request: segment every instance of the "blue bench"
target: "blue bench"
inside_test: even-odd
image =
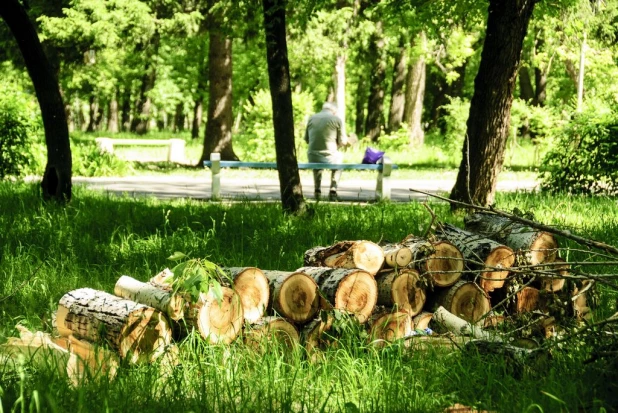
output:
[[[376,164],[337,164],[315,163],[299,163],[297,167],[301,170],[314,170],[318,169],[333,170],[374,170],[378,172],[376,187],[376,199],[390,199],[391,195],[390,178],[392,170],[398,168],[386,155]],[[212,177],[211,185],[212,195],[212,199],[219,199],[221,186],[220,180],[221,168],[237,168],[260,169],[277,169],[277,162],[253,162],[231,161],[220,161],[220,153],[211,153],[210,161],[204,161],[204,167],[210,168]]]

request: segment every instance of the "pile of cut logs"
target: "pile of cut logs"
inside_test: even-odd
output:
[[[60,299],[54,323],[60,338],[35,333],[39,340],[62,348],[70,354],[76,353],[90,364],[97,365],[92,360],[124,360],[129,363],[150,362],[168,353],[174,342],[195,329],[208,343],[230,343],[240,335],[248,345],[257,345],[263,337],[275,336],[290,344],[301,341],[310,352],[328,343],[328,332],[334,321],[334,312],[346,313],[368,328],[370,341],[378,343],[413,337],[430,326],[434,330],[446,329],[458,335],[468,334],[478,338],[493,334],[488,331],[525,313],[538,315],[536,325],[540,338],[554,336],[565,313],[571,320],[586,315],[586,283],[579,284],[575,290],[564,288],[570,265],[558,256],[558,245],[551,233],[535,230],[494,214],[476,213],[465,218],[465,229],[442,223],[428,239],[411,235],[400,242],[380,245],[370,241],[344,241],[328,247],[314,247],[305,252],[303,266],[294,271],[262,270],[254,267],[222,268],[230,281],[221,280],[222,294],[200,294],[198,299],[191,299],[188,294],[172,291],[168,280],[174,275],[166,269],[145,283],[123,275],[116,283],[113,294],[86,288],[70,291]],[[26,336],[3,345],[28,348],[32,333],[22,331]],[[92,343],[105,345],[104,353],[94,352]]]

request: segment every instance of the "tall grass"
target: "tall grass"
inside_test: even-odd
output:
[[[322,359],[311,361],[300,348],[291,352],[274,345],[257,352],[237,343],[227,346],[208,346],[193,338],[180,344],[181,365],[170,371],[158,365],[121,368],[115,380],[91,380],[75,388],[53,371],[32,369],[27,363],[17,370],[0,362],[0,406],[5,411],[280,411],[328,411],[354,412],[387,411],[424,412],[440,411],[456,402],[502,412],[600,411],[615,406],[618,390],[611,372],[604,372],[597,363],[584,364],[588,349],[570,344],[569,351],[557,352],[547,369],[516,371],[503,359],[449,350],[415,351],[398,343],[380,350],[353,335],[325,353]],[[74,200],[66,207],[42,203],[35,185],[1,183],[0,196],[0,338],[15,335],[14,327],[17,322],[36,330],[51,331],[50,318],[61,296],[72,288],[89,287],[111,291],[115,282],[123,273],[144,280],[171,264],[166,257],[179,250],[193,257],[205,257],[223,266],[255,266],[265,269],[294,270],[302,265],[302,255],[308,248],[348,239],[366,239],[376,241],[396,241],[411,233],[423,234],[432,220],[422,204],[317,205],[314,218],[284,217],[278,204],[248,203],[221,204],[186,200],[167,201],[114,197],[75,187]],[[525,194],[500,195],[497,200],[498,208],[532,210],[539,221],[560,226],[614,245],[618,244],[618,210],[615,199],[563,197]],[[461,225],[461,216],[451,214],[446,203],[430,203],[439,220]],[[606,313],[613,309],[615,297],[606,293],[601,310]],[[588,255],[584,251],[574,253],[574,260]]]

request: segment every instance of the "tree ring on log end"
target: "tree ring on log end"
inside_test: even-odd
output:
[[[349,272],[340,282],[335,295],[335,308],[342,309],[354,314],[360,323],[364,323],[371,314],[376,305],[378,292],[377,284],[374,278],[368,273],[364,271]]]
[[[238,273],[234,279],[234,288],[239,295],[242,303],[244,314],[244,318],[247,322],[254,323],[262,317],[268,305],[269,293],[269,284],[268,280],[264,275],[262,271],[254,267],[250,267]]]
[[[411,334],[413,327],[410,313],[398,311],[393,313],[388,313],[377,316],[372,323],[370,334],[372,340],[380,339],[390,342],[404,337]]]
[[[242,329],[243,321],[243,311],[240,297],[233,289],[226,287],[222,287],[223,296],[220,302],[211,291],[205,297],[198,315],[198,329],[204,338],[213,344],[220,343],[229,344],[235,339]]]
[[[411,316],[418,314],[422,309],[426,300],[426,294],[424,288],[419,286],[419,282],[420,276],[416,270],[406,269],[408,270],[402,270],[399,275],[394,278],[392,288],[393,303],[396,305],[398,310],[406,312]]]
[[[487,257],[485,261],[485,266],[493,268],[505,268],[505,270],[497,270],[491,269],[481,272],[482,279],[480,281],[481,288],[488,292],[498,288],[502,288],[507,278],[509,272],[509,268],[515,263],[515,256],[513,251],[511,248],[504,246],[499,246],[493,250]]]
[[[426,266],[427,271],[431,276],[435,285],[441,287],[446,287],[455,284],[461,277],[464,266],[463,256],[459,249],[449,242],[445,241],[440,241],[432,244],[435,249],[435,253],[431,254],[428,258]]]
[[[530,255],[530,264],[535,265],[550,262],[554,262],[556,259],[558,245],[556,240],[553,235],[547,232],[540,232],[535,241],[531,244],[529,253]]]
[[[281,285],[277,302],[281,314],[285,314],[287,318],[295,322],[305,322],[313,318],[319,309],[320,303],[317,284],[310,276],[299,272],[290,275]]]
[[[479,288],[476,284],[469,282],[461,282],[450,288],[456,288],[449,301],[445,307],[451,313],[471,323],[475,322],[488,312],[490,311],[491,307],[489,300],[484,291]]]

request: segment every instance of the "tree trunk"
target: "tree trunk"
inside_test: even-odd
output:
[[[0,15],[5,21],[17,42],[33,84],[42,115],[47,151],[47,163],[41,184],[43,199],[48,200],[52,199],[63,202],[70,201],[72,193],[72,162],[68,128],[64,107],[57,80],[51,65],[44,52],[34,26],[30,20],[26,11],[18,0],[3,0],[0,5]]]
[[[535,97],[534,101],[535,105],[541,107],[545,106],[546,97],[547,79],[547,71],[542,70],[541,68],[535,67]]]
[[[264,314],[269,302],[269,281],[260,269],[253,267],[230,267],[223,269],[233,281],[234,290],[239,294],[244,312],[244,319],[250,323],[256,323]]]
[[[160,34],[157,30],[151,39],[151,43],[147,49],[145,60],[146,60],[139,96],[136,102],[135,109],[135,115],[131,124],[131,131],[141,135],[145,134],[149,131],[151,104],[151,100],[148,93],[153,89],[156,79],[156,67],[153,61],[158,52],[160,38]]]
[[[436,232],[437,237],[448,241],[457,247],[463,255],[466,261],[466,265],[469,270],[480,272],[473,276],[474,280],[479,279],[479,284],[484,291],[492,291],[497,288],[502,288],[509,272],[508,269],[512,266],[515,261],[515,255],[512,249],[504,245],[483,236],[466,231],[448,224],[443,224]]]
[[[86,130],[86,132],[94,132],[95,128],[96,119],[97,107],[98,106],[94,96],[93,94],[89,99],[89,121]]]
[[[184,131],[185,127],[185,121],[184,104],[179,102],[176,106],[175,110],[174,123],[174,132],[180,132]]]
[[[131,277],[123,275],[117,281],[114,288],[114,293],[116,296],[152,307],[164,313],[171,319],[176,321],[181,319],[184,315],[185,300],[180,295],[174,294],[170,291],[166,291],[151,284],[141,282]]]
[[[490,0],[487,27],[479,70],[475,80],[475,88],[471,103],[466,136],[463,148],[463,155],[456,182],[450,194],[450,199],[468,202],[476,205],[487,206],[493,203],[498,175],[502,167],[510,120],[510,115],[516,76],[519,66],[523,40],[526,34],[529,21],[536,2],[532,0]]]
[[[65,103],[64,109],[68,127],[69,132],[73,132],[75,129],[75,121],[74,119],[72,105],[69,103]]]
[[[535,99],[535,96],[533,88],[529,71],[527,67],[522,65],[519,70],[519,74],[520,98],[528,103],[533,103]]]
[[[303,267],[296,272],[302,272],[312,277],[319,287],[321,292],[326,299],[330,303],[337,309],[351,313],[362,323],[366,321],[372,312],[376,305],[378,292],[377,284],[373,276],[365,271],[354,269],[311,267]]]
[[[425,290],[420,284],[420,276],[417,270],[409,269],[402,269],[400,270],[388,270],[382,271],[375,276],[378,287],[378,293],[377,304],[400,311],[407,312],[411,317],[421,312],[426,300],[426,295]]]
[[[194,102],[193,118],[192,123],[191,135],[192,139],[198,139],[201,125],[202,121],[203,101],[201,98]]]
[[[95,114],[95,120],[94,129],[98,131],[103,129],[102,126],[104,118],[104,105],[99,103],[98,102],[96,106],[97,108]]]
[[[424,131],[422,125],[422,117],[425,93],[426,75],[426,63],[423,55],[410,58],[406,80],[405,104],[404,109],[403,120],[408,126],[410,141],[410,145],[418,146],[424,144]],[[424,32],[421,32],[418,37],[418,41],[425,43],[426,39]]]
[[[118,106],[117,93],[114,94],[109,103],[108,112],[108,119],[107,130],[112,133],[116,133],[119,132],[118,115]]]
[[[286,35],[286,24],[285,15],[287,0],[262,0],[270,91],[271,93],[276,154],[283,212],[294,214],[304,214],[306,210],[306,205],[303,195],[296,154],[293,114]]]
[[[520,256],[521,265],[536,265],[544,263],[552,263],[556,258],[558,245],[556,240],[551,233],[536,230],[528,226],[512,221],[508,218],[486,213],[476,213],[465,217],[464,221],[466,230],[470,231],[494,240],[511,248]]]
[[[365,130],[367,135],[372,142],[377,142],[381,134],[383,125],[383,111],[385,91],[384,87],[386,78],[386,63],[382,52],[385,46],[382,29],[382,21],[376,22],[376,29],[371,38],[368,53],[369,57],[372,61],[372,65],[370,81],[370,87]]]
[[[342,130],[341,132],[343,136],[347,136],[346,129],[346,90],[345,86],[346,80],[346,62],[345,49],[342,54],[338,54],[336,58],[335,69],[335,100],[337,108],[337,116],[342,120]]]
[[[356,115],[355,120],[355,132],[358,137],[362,137],[365,136],[365,104],[367,100],[366,81],[362,74],[360,75],[357,85],[356,94],[356,104],[355,111]]]
[[[244,334],[246,344],[250,347],[256,349],[260,349],[261,344],[264,344],[266,348],[272,348],[272,340],[282,344],[289,348],[293,348],[301,340],[297,330],[293,325],[283,318],[270,316],[262,318],[252,325]]]
[[[131,91],[129,86],[127,86],[124,91],[123,96],[121,112],[121,117],[120,126],[123,131],[129,131],[131,126]]]
[[[314,318],[320,307],[320,298],[317,285],[314,280],[310,276],[300,272],[264,271],[264,274],[269,281],[270,287],[270,298],[269,307],[278,314],[295,323],[302,324]]]
[[[409,336],[413,330],[413,325],[410,314],[406,312],[397,311],[392,313],[389,312],[380,314],[372,317],[371,324],[371,328],[369,333],[370,339],[378,345],[383,344],[383,341],[390,342]]]
[[[390,133],[398,131],[401,126],[403,119],[405,100],[405,93],[404,89],[406,77],[406,63],[405,54],[406,50],[402,43],[394,62],[391,95],[391,102],[388,123],[388,132]]]
[[[384,261],[384,254],[382,248],[373,242],[367,241],[343,241],[328,247],[315,247],[305,252],[304,257],[304,265],[309,266],[322,266],[334,268],[357,268],[374,275],[381,269]]]
[[[489,312],[491,308],[490,302],[484,291],[480,289],[478,285],[472,282],[461,280],[452,286],[437,292],[432,298],[433,303],[432,308],[434,312],[434,319],[436,316],[435,312],[439,307],[443,307],[449,312],[471,323],[475,323],[484,315]]]
[[[56,326],[61,336],[68,336],[72,334],[79,338],[100,344],[107,343],[119,353],[120,357],[132,363],[154,360],[163,354],[171,342],[171,329],[165,315],[151,307],[120,298],[104,292],[87,288],[83,288],[66,293],[60,300],[56,317]]]

